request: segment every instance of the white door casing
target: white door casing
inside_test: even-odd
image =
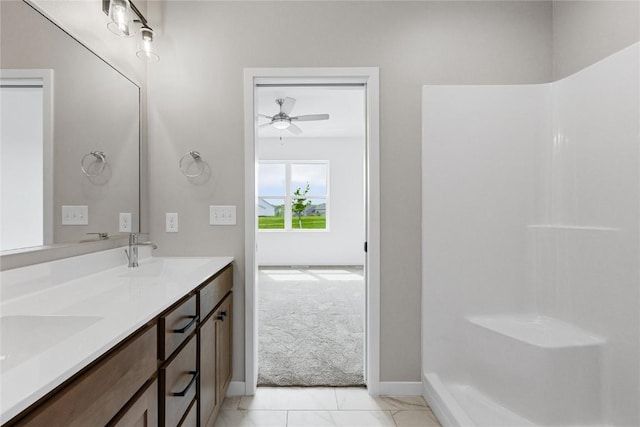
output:
[[[245,173],[245,395],[255,395],[258,373],[258,328],[256,280],[257,276],[256,251],[256,234],[257,230],[256,215],[257,198],[256,189],[257,152],[255,141],[255,131],[257,127],[257,107],[256,84],[365,84],[366,110],[365,181],[367,206],[365,212],[367,252],[365,265],[366,293],[365,377],[369,393],[374,396],[379,394],[380,320],[380,217],[379,100],[379,69],[375,66],[361,68],[249,68],[244,70]]]

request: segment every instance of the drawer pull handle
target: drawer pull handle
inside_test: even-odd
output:
[[[227,316],[227,312],[226,311],[222,311],[220,315],[217,316],[218,320],[224,321],[225,317]]]
[[[192,375],[192,378],[185,388],[185,389],[179,392],[172,392],[171,395],[174,396],[180,397],[184,397],[196,381],[199,376],[199,371],[189,371],[189,374]]]
[[[195,315],[197,316],[187,316],[192,319],[191,320],[190,322],[186,324],[183,328],[177,329],[173,329],[172,332],[177,333],[184,333],[190,328],[198,321],[199,321],[199,316]]]

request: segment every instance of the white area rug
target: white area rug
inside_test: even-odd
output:
[[[269,386],[344,386],[363,385],[364,310],[365,302],[363,271],[361,267],[321,267],[302,269],[283,267],[261,267],[259,275],[259,362],[258,385]]]

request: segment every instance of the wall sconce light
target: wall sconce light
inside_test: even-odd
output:
[[[108,15],[111,20],[107,26],[110,31],[115,34],[122,37],[130,37],[134,35],[135,31],[132,15],[131,6],[129,0],[110,0],[108,8]]]
[[[139,49],[136,54],[139,58],[147,62],[157,62],[160,58],[153,50],[153,45],[154,33],[146,19],[133,3],[131,0],[102,0],[102,9],[104,13],[108,15],[111,20],[107,26],[112,33],[124,37],[131,37],[137,33],[137,26],[140,25],[140,38]]]
[[[146,26],[141,28],[140,34],[141,34],[139,49],[136,54],[139,58],[147,62],[155,62],[159,61],[159,57],[153,50],[153,41],[154,33],[152,29]]]

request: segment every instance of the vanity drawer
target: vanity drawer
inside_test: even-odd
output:
[[[159,321],[160,335],[159,356],[160,360],[167,360],[171,355],[186,339],[191,333],[195,331],[199,320],[196,311],[196,296],[194,295],[167,314],[161,317]]]
[[[33,410],[29,415],[15,424],[21,426],[44,426],[48,427],[59,426],[69,427],[74,426],[82,427],[90,425],[105,425],[114,417],[154,374],[157,368],[156,350],[157,346],[157,329],[154,325],[126,342],[108,354],[105,358],[60,391],[38,408]]]
[[[199,374],[197,370],[197,340],[193,335],[186,344],[165,367],[161,368],[160,373],[160,392],[163,396],[164,403],[161,407],[161,425],[168,427],[173,427],[177,426],[196,396],[197,382]]]
[[[214,279],[209,283],[199,290],[199,295],[200,313],[201,319],[204,319],[219,303],[223,298],[233,287],[233,270],[230,264]]]
[[[180,427],[198,427],[197,422],[197,402],[195,399],[192,403],[190,408],[187,414],[180,424]]]

